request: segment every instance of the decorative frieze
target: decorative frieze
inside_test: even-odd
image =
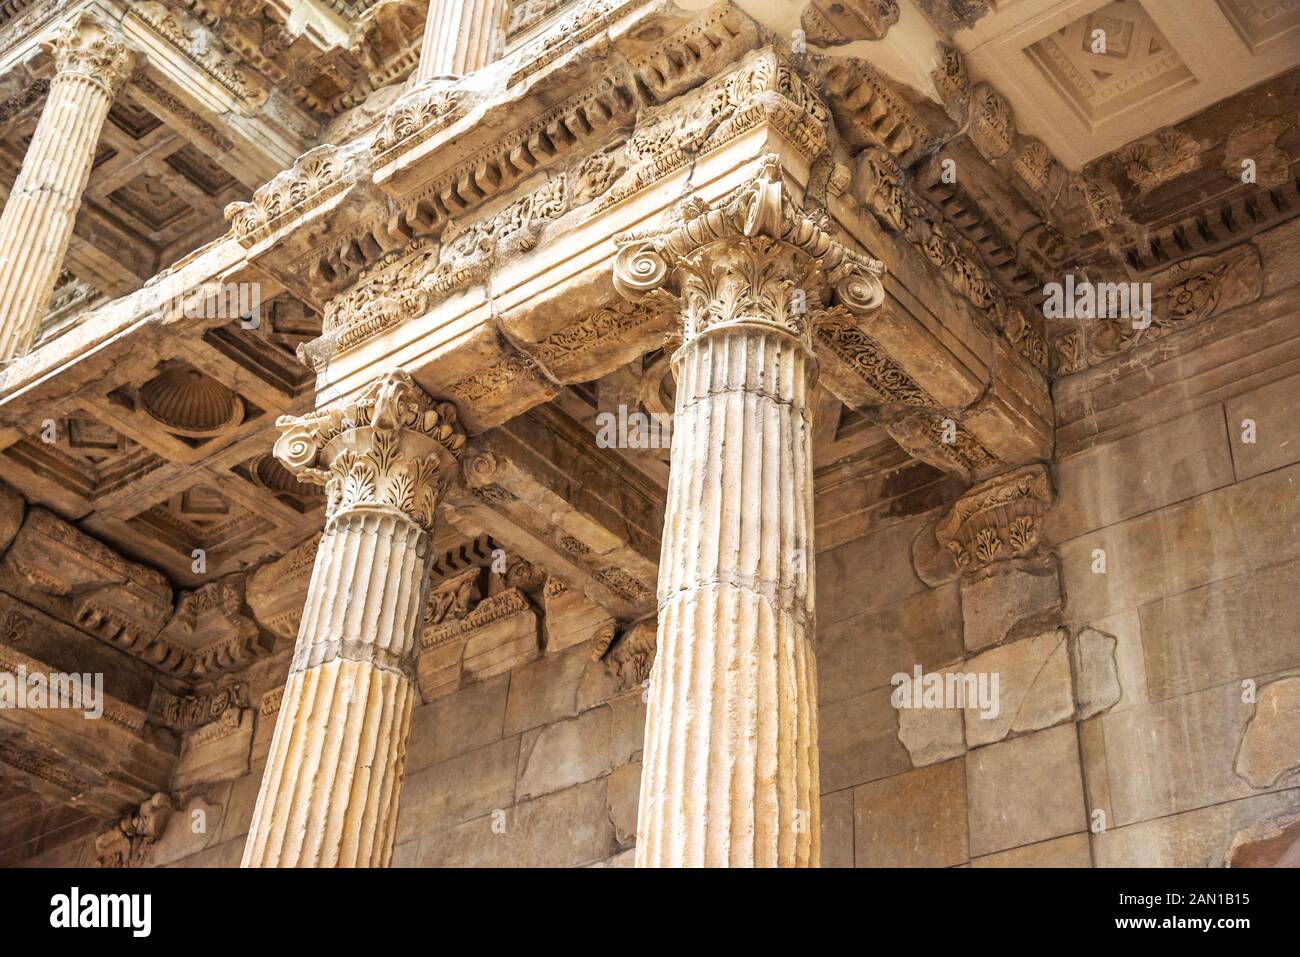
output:
[[[308,151],[298,158],[290,169],[285,170],[254,192],[251,202],[232,203],[225,208],[225,217],[230,222],[237,240],[247,248],[276,233],[286,225],[301,218],[352,185],[359,171],[357,150],[342,148],[326,144]]]
[[[96,868],[121,868],[146,866],[154,846],[161,837],[175,808],[171,796],[160,791],[141,805],[137,811],[122,818],[109,829],[95,837]]]

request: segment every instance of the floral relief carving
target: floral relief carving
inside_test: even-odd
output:
[[[55,34],[46,44],[54,58],[56,75],[83,75],[103,85],[112,93],[121,87],[130,76],[135,64],[134,56],[129,49],[89,16],[83,13],[78,15]]]
[[[349,186],[356,166],[355,157],[332,145],[323,145],[304,153],[290,169],[283,171],[255,191],[250,202],[232,203],[225,208],[225,217],[231,224],[236,237],[246,248],[271,235],[290,222],[300,218]]]
[[[1052,500],[1052,490],[1046,466],[1030,465],[991,479],[974,487],[959,499],[936,530],[937,539],[952,555],[959,569],[966,574],[983,574],[996,562],[1032,557],[1037,551],[1043,516]]]

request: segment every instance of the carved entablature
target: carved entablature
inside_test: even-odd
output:
[[[853,313],[871,312],[883,303],[882,264],[849,249],[828,235],[828,221],[811,218],[787,195],[780,158],[770,154],[761,161],[757,176],[714,204],[693,200],[677,208],[662,228],[616,236],[615,288],[628,299],[668,295],[664,288],[673,284],[681,305],[683,336],[687,341],[711,329],[737,322],[763,321],[810,343],[814,315],[831,306],[825,292],[834,289],[838,307]],[[808,300],[823,299],[820,308]]]
[[[477,630],[495,622],[521,614],[531,614],[533,610],[529,601],[518,588],[509,588],[490,597],[480,600],[462,616],[454,617],[435,623],[427,623],[421,637],[421,648],[426,650],[470,634]]]
[[[20,588],[54,615],[148,662],[160,628],[172,613],[172,588],[159,572],[125,560],[98,541],[81,532],[42,508],[29,509],[26,519],[0,566],[15,577]]]
[[[276,422],[281,433],[274,450],[276,457],[302,481],[325,486],[327,522],[332,522],[340,513],[359,508],[385,508],[398,510],[429,531],[433,528],[434,511],[441,489],[453,475],[466,440],[452,403],[434,403],[404,370],[382,375],[354,399],[339,406],[300,417],[283,416]]]
[[[439,80],[425,83],[401,98],[388,109],[370,144],[374,167],[378,168],[396,159],[457,119],[465,113],[469,95],[467,91]]]
[[[165,727],[178,733],[186,733],[219,720],[228,712],[249,707],[249,688],[245,682],[228,680],[216,687],[199,693],[185,694],[173,694],[161,688],[156,688],[149,709],[150,718]]]
[[[955,129],[955,125],[939,107],[907,94],[905,90],[866,61],[853,57],[823,57],[814,67],[822,95],[826,98],[844,144],[854,151],[869,147],[885,149],[905,167],[931,152],[944,137]]]
[[[1012,302],[993,280],[978,254],[967,249],[968,241],[914,193],[906,175],[888,153],[882,150],[864,150],[857,158],[854,194],[859,203],[887,228],[902,235],[938,271],[950,288],[970,302],[1013,347],[1040,372],[1046,373],[1048,368],[1046,339],[1022,305]]]
[[[972,488],[958,500],[936,530],[937,539],[951,554],[962,573],[973,576],[990,574],[1005,562],[1031,560],[1038,553],[1043,516],[1054,498],[1050,477],[1046,466],[1035,464],[990,479]]]
[[[142,0],[131,4],[126,15],[196,65],[233,98],[255,107],[266,103],[269,92],[264,82],[252,72],[243,68],[211,31],[185,14],[173,10],[156,0]]]
[[[245,577],[241,572],[182,594],[175,613],[160,634],[160,639],[171,644],[170,654],[157,665],[178,677],[199,680],[241,669],[252,661],[269,653],[273,640],[270,634],[264,634],[250,617],[243,614]]]
[[[836,45],[858,40],[883,40],[890,27],[898,21],[899,11],[897,0],[810,0],[801,15],[801,23],[809,42],[821,45]]]
[[[582,0],[571,13],[567,14],[545,33],[522,51],[519,65],[510,76],[508,85],[513,86],[540,72],[564,55],[607,31],[611,22],[638,4],[642,0]]]
[[[251,202],[233,203],[226,207],[225,215],[240,243],[249,248],[309,213],[349,187],[362,172],[360,160],[363,151],[355,147],[343,148],[330,145],[322,145],[303,154],[290,169],[285,170],[254,192]]]
[[[1108,318],[1081,319],[1064,324],[1053,345],[1054,370],[1059,376],[1079,371],[1181,330],[1188,329],[1221,312],[1255,301],[1263,292],[1263,272],[1259,251],[1253,243],[1246,242],[1216,255],[1195,257],[1183,261],[1153,277],[1150,325],[1143,325],[1146,319]]]

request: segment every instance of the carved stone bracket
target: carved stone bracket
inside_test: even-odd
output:
[[[1044,515],[1054,496],[1046,466],[1036,464],[1020,468],[977,485],[960,498],[936,529],[937,540],[951,553],[959,569],[967,576],[987,575],[999,564],[1014,560],[1031,559],[1038,553],[1040,532]]]
[[[137,812],[125,816],[108,830],[98,835],[95,840],[96,866],[102,868],[115,868],[136,867],[145,865],[152,848],[161,837],[174,808],[171,796],[160,791],[141,805]]]

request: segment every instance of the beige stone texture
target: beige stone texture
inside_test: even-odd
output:
[[[1237,774],[1257,788],[1273,787],[1285,776],[1294,781],[1300,768],[1300,677],[1288,677],[1260,686],[1255,711],[1243,733],[1235,767]]]
[[[968,675],[998,677],[997,710],[980,708],[981,702],[968,701],[963,711],[966,743],[972,748],[998,741],[1010,735],[1039,730],[1071,719],[1075,711],[1067,637],[1064,628],[1006,644],[969,658],[959,670]]]
[[[511,737],[456,756],[413,773],[408,771],[403,784],[401,801],[396,822],[396,843],[405,843],[514,804],[516,773],[520,758],[520,742],[518,737]]]
[[[1054,568],[1040,574],[1011,567],[1002,573],[963,581],[961,585],[961,602],[965,646],[971,652],[1052,626],[1058,618],[1061,599],[1060,584]]]
[[[966,785],[970,800],[970,847],[972,856],[977,857],[1087,830],[1087,822],[1076,728],[1071,723],[973,750],[966,756]]]
[[[821,852],[820,867],[825,868],[850,868],[854,866],[854,788],[846,788],[839,791],[822,794],[821,799]]]
[[[1300,376],[1291,376],[1235,398],[1223,404],[1236,478],[1240,481],[1295,463],[1300,456]]]
[[[591,709],[574,718],[564,720],[524,733],[519,758],[519,800],[525,800],[601,776],[612,770],[611,735],[612,710],[603,706]]]
[[[974,868],[1086,868],[1092,866],[1089,835],[1083,833],[1070,835],[971,859],[970,866]]]
[[[821,791],[833,791],[896,774],[912,767],[908,751],[899,740],[901,714],[891,703],[892,688],[886,687],[821,707],[819,716],[821,776]]]
[[[967,814],[966,770],[962,758],[900,774],[854,788],[854,842],[856,867],[947,867],[965,863],[969,857]]]
[[[507,694],[516,675],[502,675],[483,682],[469,685],[455,694],[435,700],[414,710],[411,721],[410,743],[407,754],[407,770],[412,772],[441,763],[452,757],[498,740],[505,734],[505,719]]]

